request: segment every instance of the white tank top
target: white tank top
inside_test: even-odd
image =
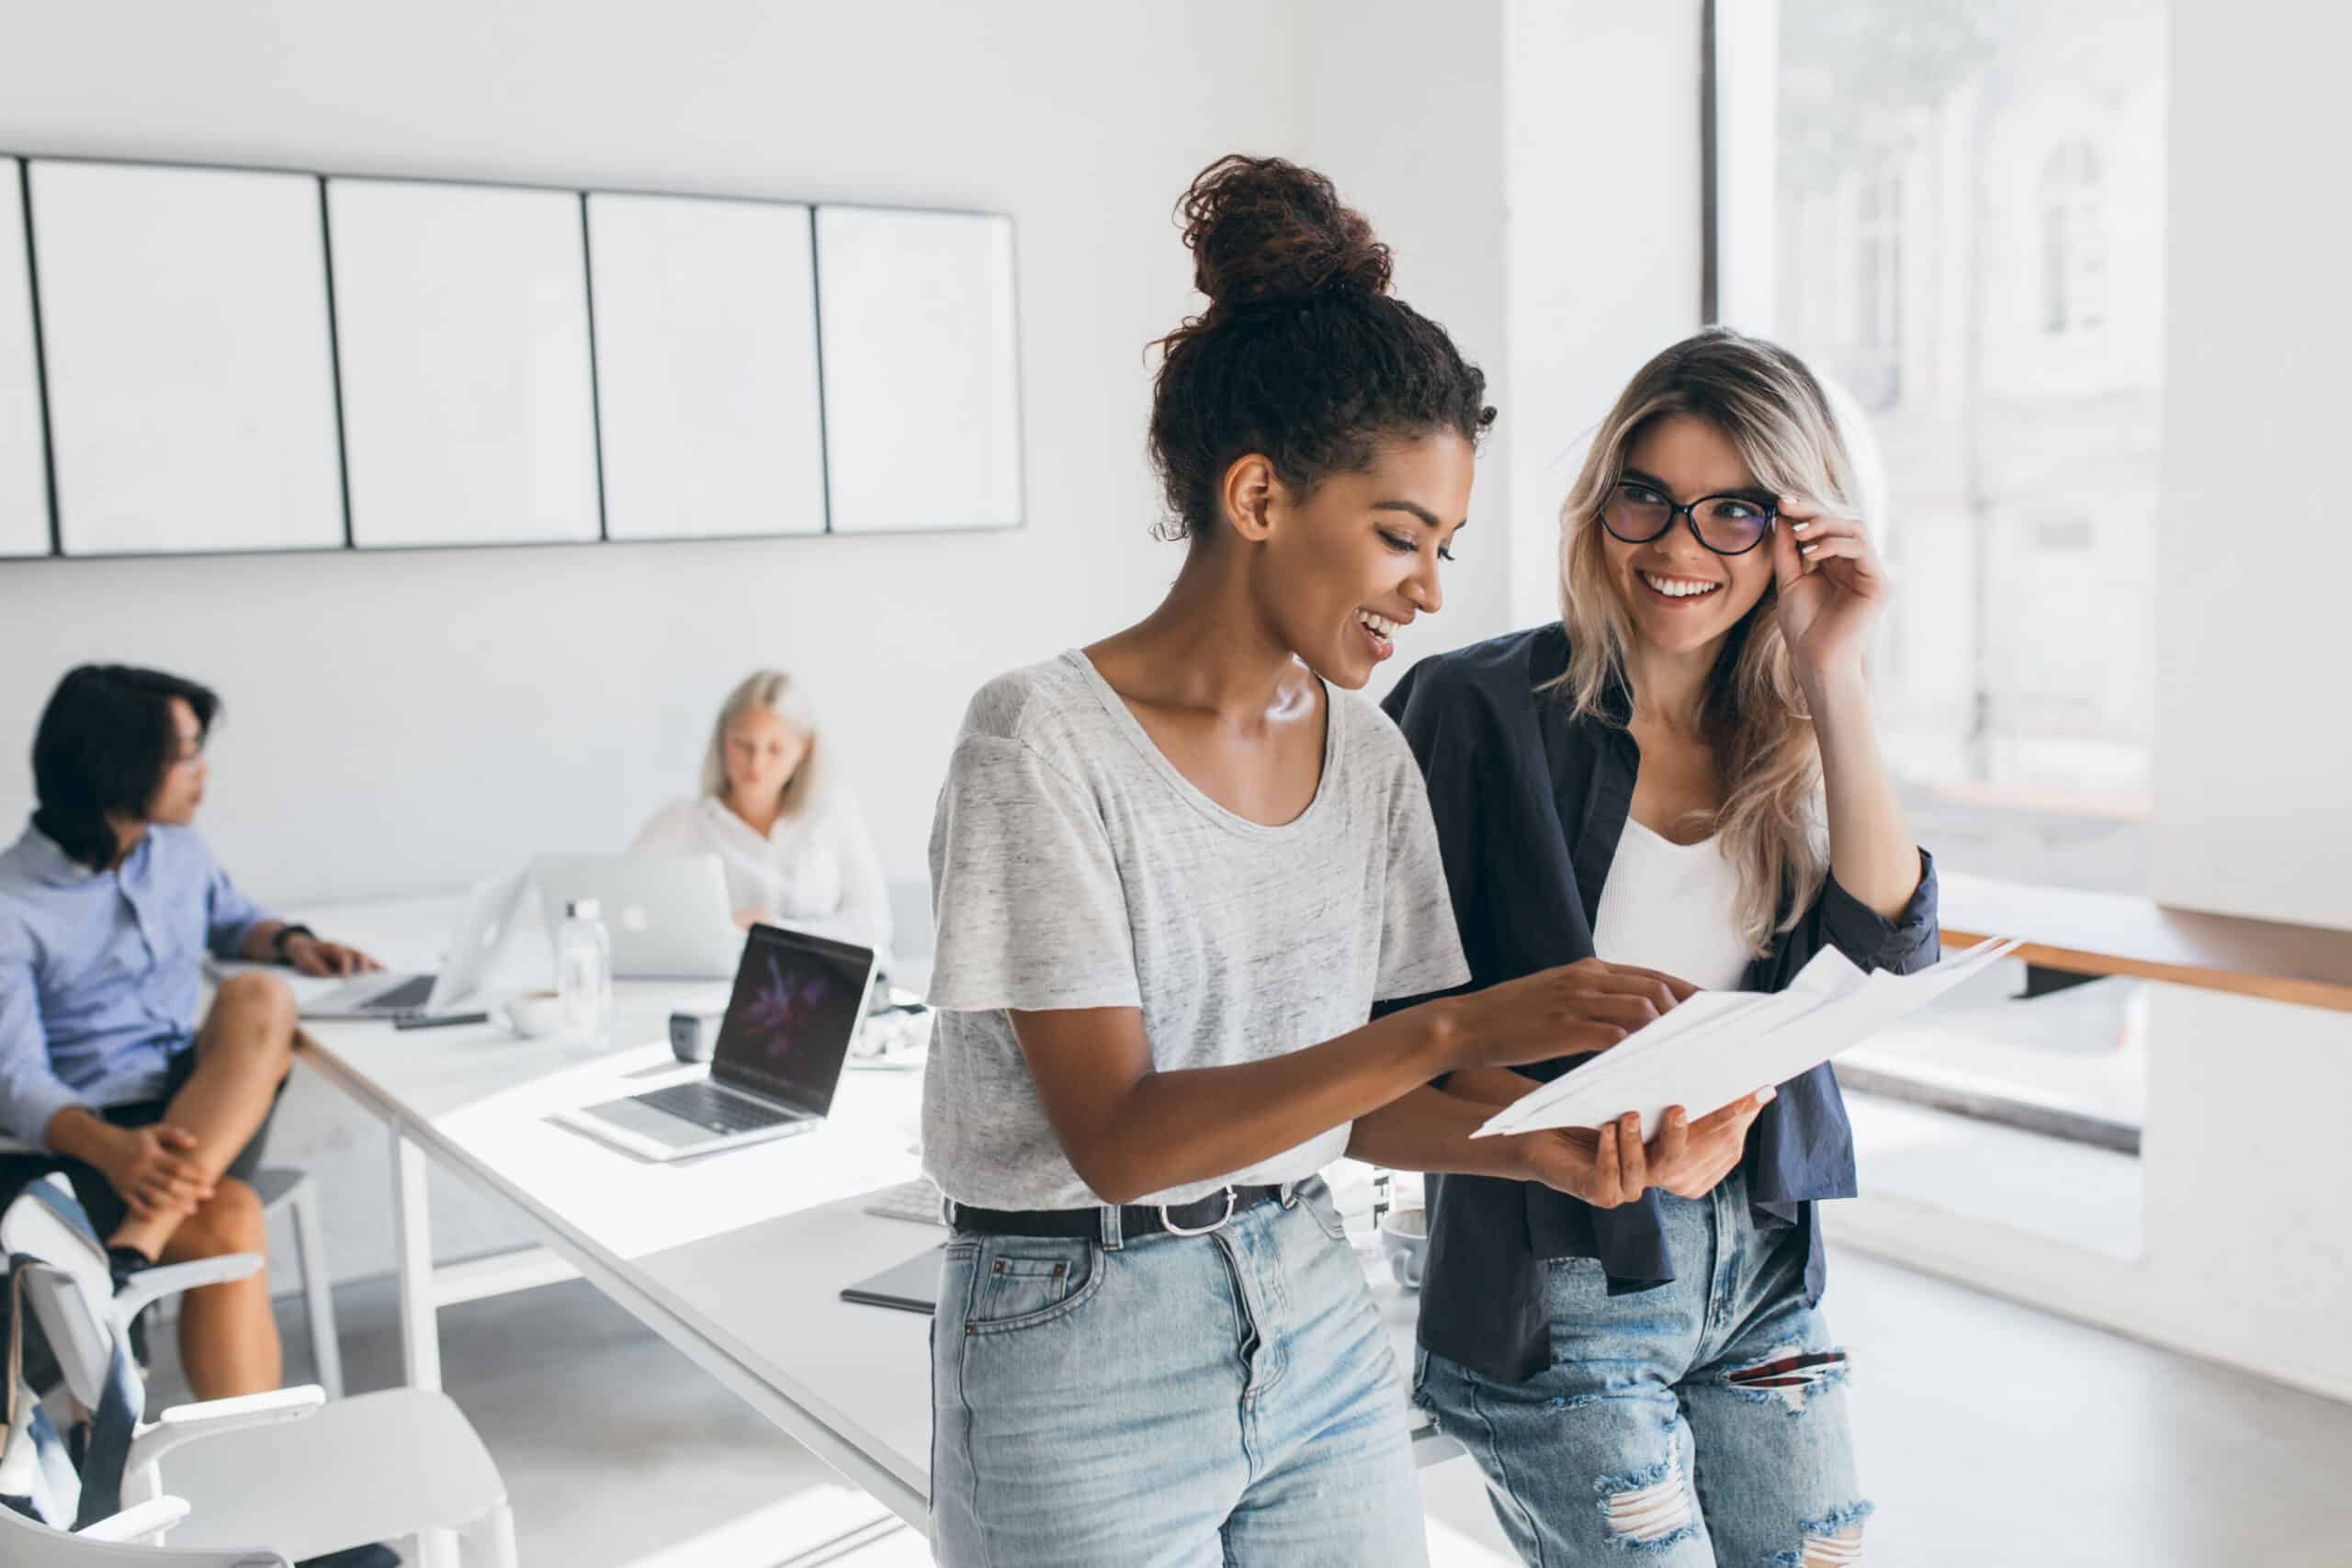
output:
[[[1736,868],[1720,853],[1715,837],[1690,845],[1678,844],[1628,818],[1602,891],[1594,931],[1596,954],[1604,960],[1660,970],[1707,989],[1740,989],[1753,955],[1735,917],[1739,888]]]

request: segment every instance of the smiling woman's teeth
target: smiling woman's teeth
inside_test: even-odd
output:
[[[1712,592],[1723,585],[1719,582],[1702,582],[1686,580],[1663,579],[1642,571],[1639,575],[1648,586],[1666,596],[1679,598],[1691,597]]]
[[[1375,635],[1385,640],[1391,637],[1398,628],[1399,623],[1385,618],[1368,610],[1359,609],[1358,620]]]

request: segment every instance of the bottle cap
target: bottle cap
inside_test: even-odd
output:
[[[600,902],[593,897],[571,900],[567,905],[567,915],[571,918],[594,919],[600,918]]]

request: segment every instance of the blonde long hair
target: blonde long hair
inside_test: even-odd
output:
[[[1831,514],[1850,513],[1858,495],[1854,467],[1821,384],[1797,357],[1776,344],[1713,327],[1665,349],[1637,372],[1596,432],[1561,513],[1562,620],[1570,646],[1569,664],[1556,682],[1579,716],[1606,716],[1612,688],[1633,689],[1626,654],[1631,623],[1606,563],[1600,511],[1622,473],[1627,449],[1653,421],[1679,413],[1703,419],[1732,443],[1758,481],[1778,493],[1809,497]],[[1777,616],[1777,587],[1770,587],[1725,640],[1702,700],[1701,725],[1726,779],[1726,796],[1710,826],[1740,879],[1737,915],[1743,931],[1758,952],[1795,923],[1823,883],[1827,863],[1817,740]]]
[[[755,707],[767,709],[806,739],[807,750],[779,794],[778,806],[782,815],[792,816],[806,808],[823,785],[819,731],[814,709],[805,687],[782,671],[769,669],[753,671],[732,690],[724,702],[715,723],[703,763],[701,780],[703,794],[723,801],[729,790],[725,762],[726,735],[735,721]]]

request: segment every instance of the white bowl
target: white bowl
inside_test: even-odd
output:
[[[503,1003],[502,1010],[507,1021],[516,1033],[526,1038],[541,1038],[557,1032],[560,1026],[560,998],[554,990],[537,990],[520,993]]]

